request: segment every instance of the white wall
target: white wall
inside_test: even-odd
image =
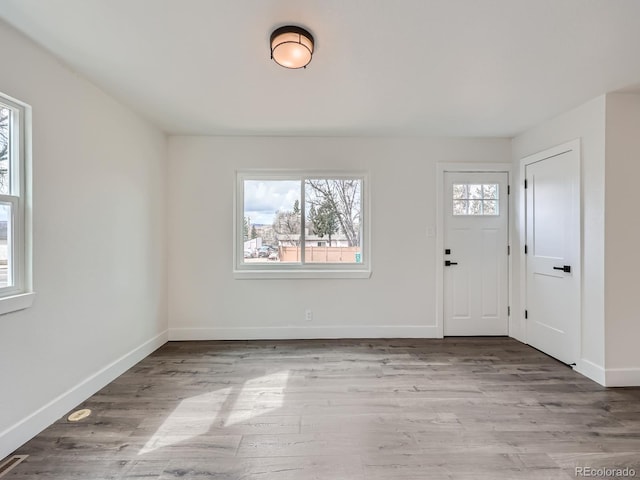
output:
[[[515,175],[519,176],[519,163],[522,158],[577,138],[581,139],[582,167],[582,319],[581,360],[578,365],[578,370],[602,383],[604,379],[605,356],[604,329],[605,302],[604,298],[605,184],[605,97],[601,96],[575,109],[548,121],[513,139],[513,166]],[[514,307],[512,311],[511,333],[517,338],[525,342],[523,308],[519,301],[521,252],[516,248],[513,263]],[[517,202],[514,225],[518,225],[522,215],[519,202]],[[515,190],[516,198],[520,198],[522,194],[522,185],[518,184]]]
[[[0,91],[30,104],[33,109],[33,200],[34,288],[37,294],[33,308],[0,316],[0,459],[166,340],[166,254],[165,241],[166,139],[162,133],[62,65],[50,55],[4,24],[0,22],[0,56],[3,66],[0,78]]]
[[[637,298],[640,291],[640,220],[635,192],[640,178],[640,94],[609,94],[606,98],[606,223],[605,269],[606,357],[607,385],[633,384],[640,385],[640,348],[638,344],[640,337],[640,317]]]
[[[435,299],[435,238],[427,238],[427,227],[436,227],[435,188],[436,162],[510,162],[510,141],[502,139],[311,138],[169,137],[169,304],[170,338],[271,338],[436,336]],[[233,278],[232,227],[235,170],[248,168],[339,169],[369,171],[371,178],[373,274],[370,279],[328,280],[237,280]],[[313,322],[304,320],[305,307],[313,310]]]

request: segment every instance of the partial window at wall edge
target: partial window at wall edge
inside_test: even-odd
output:
[[[33,299],[31,271],[31,229],[29,213],[31,206],[31,191],[30,166],[31,110],[30,106],[0,92],[0,315],[29,307]]]

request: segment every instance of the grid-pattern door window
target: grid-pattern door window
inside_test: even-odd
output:
[[[453,184],[453,216],[495,216],[499,215],[499,184]]]

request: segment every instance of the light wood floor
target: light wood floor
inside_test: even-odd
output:
[[[640,389],[605,389],[534,349],[507,338],[450,338],[443,340],[367,340],[219,342],[170,342],[78,407],[93,409],[92,416],[76,424],[61,419],[15,453],[30,455],[4,478],[14,479],[206,479],[279,480],[508,479],[575,479],[575,467],[633,467],[640,479]]]

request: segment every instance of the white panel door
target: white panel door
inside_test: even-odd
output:
[[[444,260],[444,334],[449,336],[466,335],[508,335],[508,174],[504,172],[481,173],[477,172],[445,172],[444,181]]]
[[[579,355],[580,293],[580,182],[579,153],[574,149],[525,165],[526,190],[526,308],[527,343],[568,364],[576,363]]]

